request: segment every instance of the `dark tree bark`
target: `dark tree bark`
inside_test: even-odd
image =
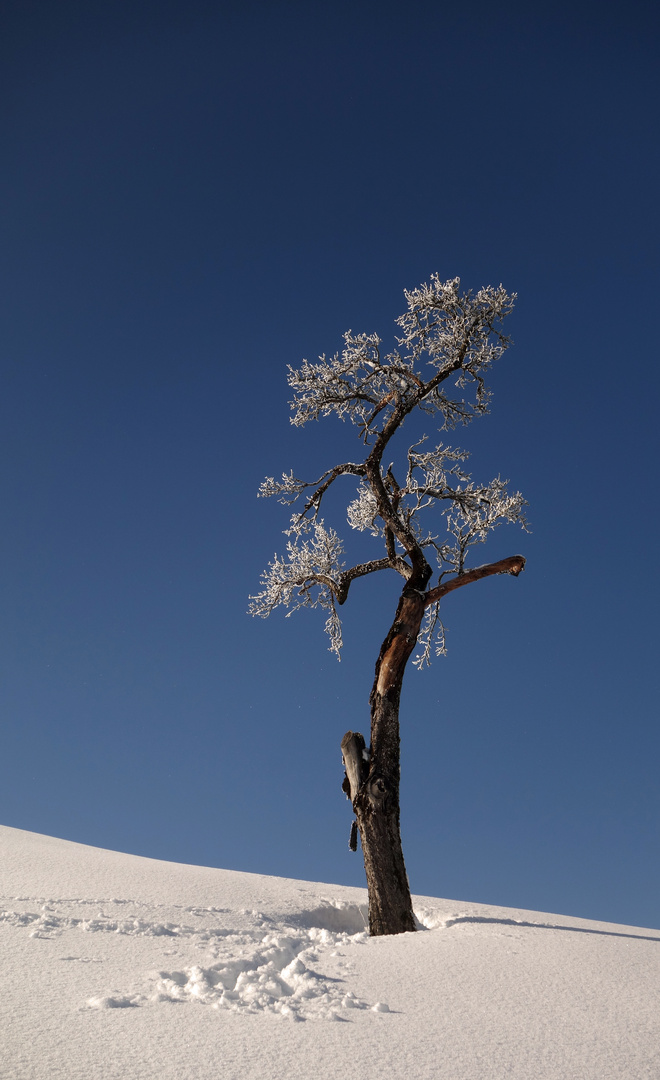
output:
[[[394,622],[380,651],[371,696],[371,749],[367,763],[360,749],[361,735],[348,732],[342,742],[349,792],[355,811],[363,852],[369,898],[369,931],[374,936],[394,934],[415,930],[415,921],[401,844],[399,798],[400,764],[399,707],[402,682],[407,661],[415,645],[424,611],[424,594],[407,586],[401,595]]]
[[[342,751],[346,772],[344,788],[354,807],[363,851],[369,899],[369,932],[374,936],[396,934],[416,930],[416,925],[401,843],[399,797],[400,763],[399,707],[403,678],[408,660],[416,644],[425,608],[450,591],[488,576],[505,573],[517,576],[526,563],[522,556],[513,556],[465,573],[427,592],[415,588],[408,582],[401,595],[394,621],[380,651],[370,698],[371,716],[371,749],[367,752],[363,736],[359,733],[347,732],[342,741]]]

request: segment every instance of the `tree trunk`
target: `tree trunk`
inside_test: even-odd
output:
[[[369,898],[369,931],[374,936],[394,934],[416,930],[410,892],[401,845],[399,799],[400,766],[399,709],[401,687],[406,664],[417,640],[425,605],[424,594],[407,585],[401,596],[393,625],[381,648],[370,698],[371,714],[371,748],[368,765],[361,753],[360,736],[349,731],[342,742],[349,794],[354,807],[363,851]]]
[[[516,555],[470,570],[427,592],[414,586],[413,582],[426,586],[431,569],[424,563],[408,582],[402,592],[393,624],[381,648],[370,698],[371,716],[371,749],[367,752],[363,735],[348,731],[341,742],[346,775],[343,786],[354,807],[363,851],[369,898],[369,929],[373,936],[396,934],[416,929],[409,886],[402,851],[399,820],[400,746],[399,727],[399,708],[401,688],[406,665],[417,640],[425,608],[453,590],[494,574],[519,575],[525,565],[524,557]]]

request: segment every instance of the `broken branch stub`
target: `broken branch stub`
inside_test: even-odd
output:
[[[368,773],[368,761],[369,757],[364,738],[361,733],[349,731],[344,735],[341,744],[342,755],[346,774],[343,789],[353,805],[362,784]]]

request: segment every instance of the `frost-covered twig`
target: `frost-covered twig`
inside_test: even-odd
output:
[[[339,581],[342,565],[343,546],[334,529],[326,529],[323,521],[303,522],[295,515],[287,532],[291,538],[286,544],[286,558],[276,555],[262,576],[263,590],[250,598],[249,614],[267,617],[278,605],[289,607],[288,616],[303,606],[324,608],[329,612],[325,627],[331,639],[330,649],[339,657],[342,643],[341,628],[335,605],[339,591]]]

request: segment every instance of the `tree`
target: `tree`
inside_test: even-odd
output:
[[[378,335],[345,333],[343,352],[289,369],[288,382],[293,391],[292,423],[297,426],[332,414],[355,423],[366,449],[361,461],[338,464],[313,481],[300,480],[292,473],[264,480],[258,495],[275,496],[286,505],[300,504],[287,529],[286,556],[276,556],[262,577],[263,590],[251,599],[250,613],[266,617],[280,604],[292,611],[304,606],[324,608],[331,649],[339,658],[342,642],[338,608],[346,602],[352,582],[366,575],[392,569],[404,579],[394,619],[380,649],[370,698],[372,743],[368,749],[361,733],[347,732],[341,743],[346,775],[343,785],[356,814],[350,845],[355,851],[359,829],[368,885],[370,934],[383,936],[416,929],[401,844],[399,821],[399,705],[404,669],[416,645],[421,646],[414,662],[420,669],[445,650],[444,629],[439,617],[439,602],[447,593],[493,574],[519,575],[526,562],[519,554],[468,570],[467,553],[501,523],[525,523],[521,493],[510,494],[500,477],[480,486],[463,470],[467,452],[441,444],[426,450],[427,435],[408,447],[401,471],[382,459],[407,417],[418,411],[440,419],[440,430],[449,430],[487,412],[490,396],[483,376],[511,343],[500,328],[515,299],[499,285],[461,294],[459,278],[442,283],[436,273],[428,283],[406,293],[407,311],[395,321],[400,330],[394,350],[383,355]],[[346,509],[351,528],[370,532],[381,544],[382,557],[346,567],[342,540],[320,515],[323,498],[337,479],[357,478],[357,493]],[[420,519],[435,508],[439,521],[430,532]],[[428,555],[438,563],[438,581],[432,585],[433,571]],[[443,537],[436,530],[445,521]]]

